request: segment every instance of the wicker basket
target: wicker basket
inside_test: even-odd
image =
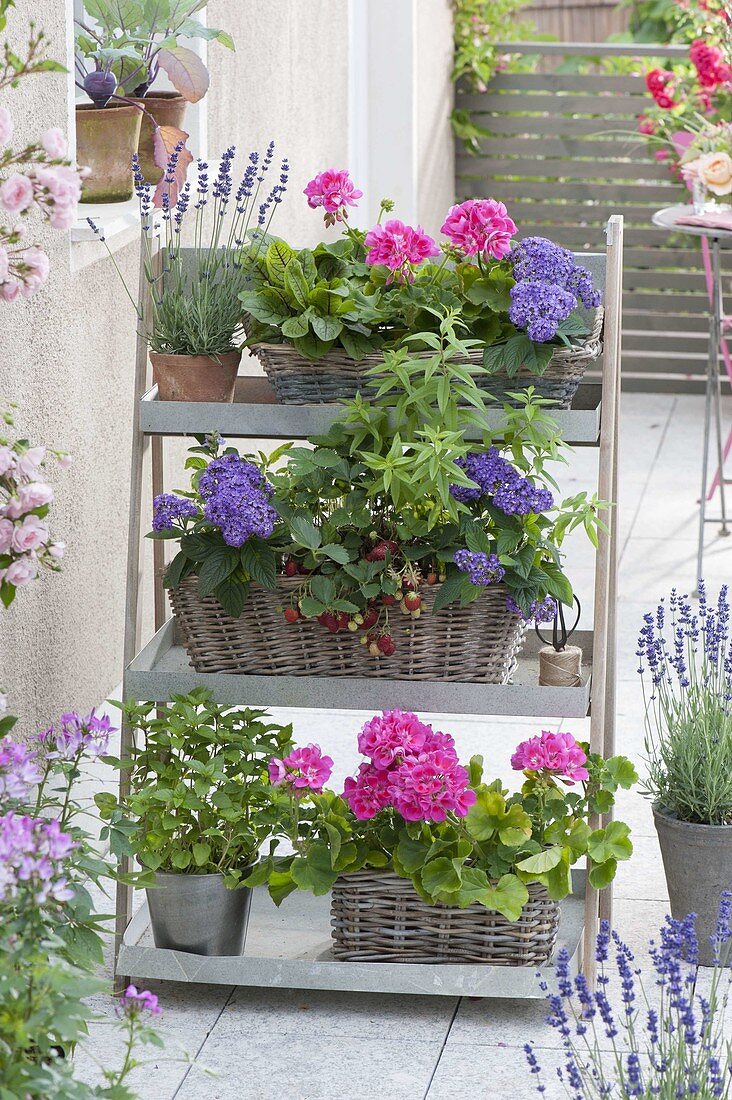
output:
[[[471,962],[507,966],[534,966],[544,963],[550,958],[555,944],[560,917],[559,904],[551,900],[543,886],[530,883],[528,901],[518,921],[512,924],[503,916],[476,903],[464,909],[425,904],[410,883],[392,872],[360,871],[339,876],[332,889],[331,916],[334,958],[346,961],[423,963],[427,964]]]
[[[485,589],[475,601],[463,609],[456,603],[433,614],[432,605],[441,585],[423,587],[421,594],[428,608],[418,620],[406,619],[395,607],[389,619],[389,629],[397,646],[393,657],[373,657],[359,641],[359,635],[344,630],[333,634],[313,621],[285,622],[282,610],[294,597],[303,579],[279,576],[277,590],[268,590],[253,584],[241,618],[235,620],[224,612],[215,597],[199,598],[197,579],[191,575],[168,594],[193,667],[199,673],[241,673],[271,675],[350,676],[457,681],[500,684],[508,682],[514,670],[526,627],[520,618],[506,609],[506,590],[501,584]]]
[[[304,357],[290,343],[256,345],[252,349],[258,357],[280,401],[289,404],[312,404],[334,402],[350,399],[367,386],[369,369],[383,362],[382,354],[374,353],[357,362],[349,358],[342,348],[331,350],[320,360],[313,362]],[[486,392],[510,404],[519,404],[506,396],[533,387],[538,395],[555,400],[560,408],[569,408],[587,367],[600,355],[603,311],[600,307],[596,312],[592,332],[582,344],[572,348],[556,348],[543,375],[539,376],[522,367],[514,378],[503,373],[495,374],[482,373],[475,376],[477,384]],[[469,355],[469,361],[479,366],[482,362],[482,348]],[[427,357],[435,353],[426,351],[417,354]]]

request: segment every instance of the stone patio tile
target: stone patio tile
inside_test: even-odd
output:
[[[468,1050],[463,1044],[448,1044],[442,1054],[425,1100],[525,1100],[538,1095],[535,1091],[536,1084],[530,1073],[522,1046],[474,1046]],[[542,1095],[545,1100],[558,1100],[567,1096],[556,1076],[556,1067],[561,1064],[561,1053],[552,1049],[544,1049],[539,1052],[546,1090]]]
[[[238,1042],[233,1035],[214,1032],[201,1053],[201,1060],[219,1075],[215,1078],[204,1077],[193,1068],[176,1095],[177,1100],[321,1100],[423,1100],[441,1049],[437,1043],[378,1041],[348,1038],[342,1041],[319,1041],[316,1033],[307,1040],[264,1032],[259,1037]],[[147,1093],[141,1100],[153,1100],[153,1093]]]
[[[457,998],[346,993],[325,991],[243,988],[239,986],[216,1024],[215,1036],[238,1036],[247,1040],[265,1035],[284,1035],[293,1040],[324,1043],[337,1039],[428,1043],[441,1044],[447,1035],[457,1004]]]

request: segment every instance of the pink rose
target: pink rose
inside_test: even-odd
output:
[[[63,558],[65,550],[65,544],[63,541],[59,541],[50,545],[48,548],[48,552],[51,557],[57,560]]]
[[[41,548],[48,542],[49,534],[48,525],[37,516],[32,514],[25,517],[21,524],[14,528],[12,543],[13,549],[19,553],[24,553]]]
[[[24,556],[13,561],[7,569],[5,575],[4,580],[8,583],[16,587],[20,587],[30,582],[37,576],[38,570],[37,562],[32,557]]]
[[[0,187],[0,204],[9,214],[13,215],[24,212],[32,203],[34,196],[32,183],[27,177],[16,173],[9,177]]]
[[[0,299],[8,303],[14,302],[20,294],[20,284],[17,282],[5,282],[0,287]]]
[[[45,482],[31,482],[19,488],[17,497],[11,498],[6,507],[6,515],[12,518],[17,518],[48,504],[53,500],[53,488]]]
[[[12,541],[14,530],[14,525],[10,519],[4,518],[0,518],[0,554],[5,554],[10,548]]]
[[[17,461],[16,466],[18,472],[22,475],[29,478],[33,477],[45,457],[46,449],[44,446],[38,446],[33,448],[29,448]]]
[[[62,131],[59,127],[51,127],[44,132],[41,138],[41,143],[46,153],[53,159],[61,159],[66,156],[68,147],[66,139]]]
[[[16,458],[12,449],[8,446],[0,446],[0,476],[3,476],[15,467]]]
[[[29,270],[23,275],[23,282],[21,286],[21,292],[25,298],[29,298],[39,290],[47,280],[50,268],[50,263],[45,251],[32,245],[23,252],[23,262]]]
[[[3,246],[0,246],[0,283],[4,282],[7,278],[9,273],[10,263],[8,252]]]
[[[11,115],[7,108],[0,106],[0,148],[4,147],[9,142],[13,132],[13,124]]]

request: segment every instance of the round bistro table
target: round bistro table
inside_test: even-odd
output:
[[[708,241],[711,260],[711,277],[708,281],[710,304],[710,321],[705,396],[705,416],[696,579],[703,579],[704,532],[706,523],[721,523],[719,535],[730,535],[727,519],[725,495],[724,460],[725,456],[722,439],[721,400],[721,374],[719,366],[720,347],[723,336],[723,305],[720,248],[722,240],[732,240],[732,230],[713,227],[678,224],[677,218],[687,216],[695,216],[693,206],[680,204],[661,209],[652,215],[652,223],[671,232],[687,234]],[[718,518],[706,516],[709,466],[709,451],[712,417],[714,415],[721,514]]]

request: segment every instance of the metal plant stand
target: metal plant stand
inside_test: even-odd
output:
[[[617,506],[608,511],[596,554],[594,629],[577,636],[590,669],[577,688],[538,687],[537,641],[529,640],[512,685],[493,685],[358,678],[279,677],[194,673],[177,636],[174,621],[166,618],[165,594],[162,587],[164,541],[154,541],[156,634],[141,649],[140,592],[143,479],[147,446],[150,442],[153,492],[163,489],[163,438],[219,430],[226,438],[291,439],[322,431],[340,414],[338,406],[280,406],[268,384],[260,378],[240,378],[234,405],[159,402],[155,388],[147,390],[147,357],[144,339],[137,348],[125,644],[124,698],[162,702],[197,685],[209,686],[219,703],[374,710],[398,706],[428,712],[554,717],[591,716],[591,750],[612,755],[615,731],[615,665],[617,537]],[[484,965],[359,963],[334,961],[329,950],[329,900],[296,893],[277,910],[263,888],[255,891],[245,952],[239,957],[206,957],[155,948],[150,937],[146,904],[132,917],[132,888],[120,882],[117,891],[117,975],[192,982],[406,993],[522,998],[542,996],[534,968]],[[602,385],[583,385],[572,410],[556,413],[567,443],[599,447],[598,493],[601,499],[617,501],[618,428],[623,220],[617,215],[608,221],[606,253],[583,257],[605,288],[605,322]],[[581,871],[574,874],[575,893],[563,903],[558,946],[567,946],[575,966],[594,979],[594,942],[600,917],[611,917],[611,891],[598,895]],[[123,722],[121,755],[125,756],[130,744],[131,730]],[[500,430],[502,413],[495,411],[495,427]]]
[[[705,409],[697,561],[695,584],[703,578],[704,540],[706,523],[720,524],[719,534],[726,537],[730,534],[727,517],[725,493],[724,461],[726,456],[722,438],[721,393],[722,375],[719,362],[723,337],[723,308],[720,251],[720,240],[732,238],[732,231],[717,228],[676,224],[678,217],[694,215],[694,206],[676,205],[658,211],[651,217],[654,224],[672,231],[692,235],[708,241],[711,255],[711,268],[708,279],[710,306],[708,352],[705,394]],[[709,455],[713,417],[714,419],[715,445],[718,465],[716,481],[719,489],[720,516],[707,516],[707,506],[713,491],[708,493],[709,467]]]

